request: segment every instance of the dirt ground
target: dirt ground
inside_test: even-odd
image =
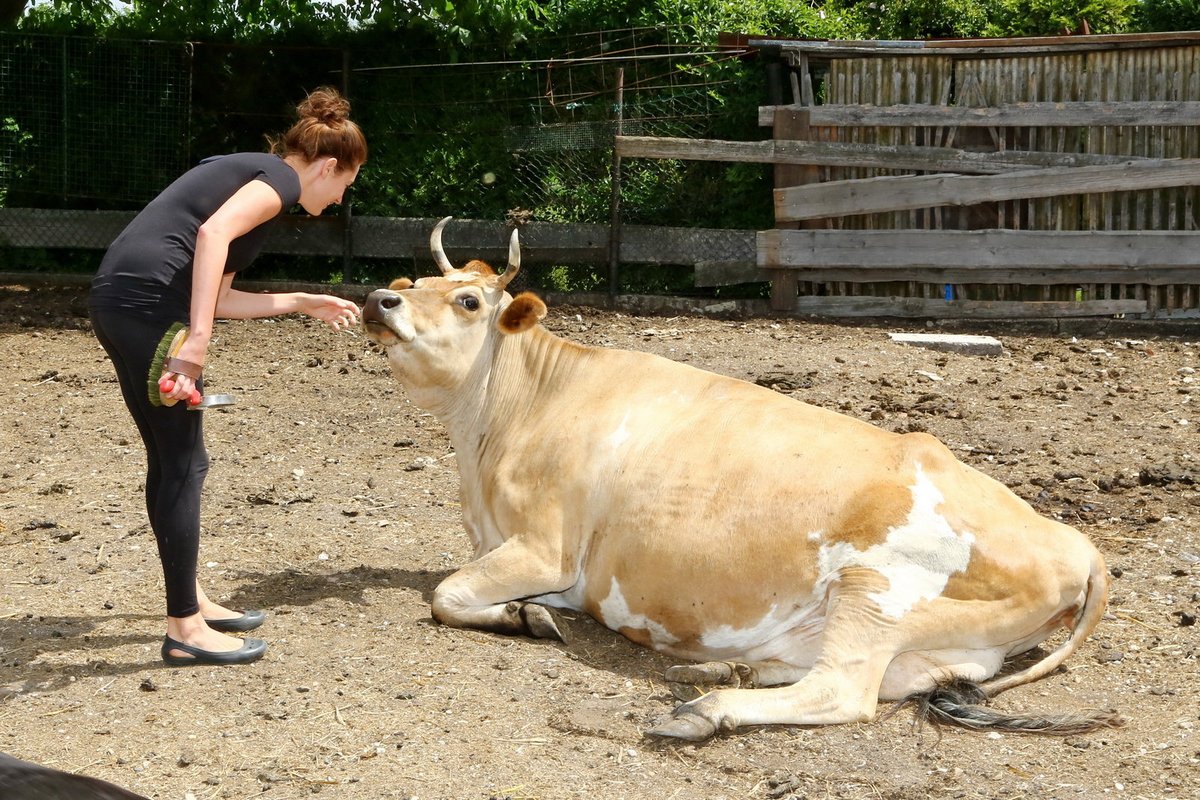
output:
[[[105,779],[153,798],[541,798],[793,798],[1195,798],[1200,781],[1200,690],[1196,618],[1200,611],[1200,373],[1200,343],[1187,337],[1034,335],[997,322],[990,330],[1006,347],[1000,358],[943,353],[892,343],[886,333],[924,326],[835,325],[793,320],[641,317],[582,308],[552,308],[546,327],[573,341],[647,351],[754,382],[893,430],[927,430],[1042,511],[1078,526],[1100,546],[1114,575],[1111,609],[1097,632],[1061,672],[998,697],[996,707],[1013,711],[1117,707],[1129,718],[1126,728],[1066,739],[914,729],[908,709],[872,723],[824,728],[749,728],[696,745],[644,739],[642,732],[674,707],[661,673],[672,663],[579,616],[571,619],[567,645],[442,628],[429,618],[430,591],[470,555],[460,519],[457,476],[447,437],[437,421],[412,406],[369,341],[297,318],[221,323],[207,372],[210,392],[234,392],[239,405],[205,418],[212,466],[206,489],[200,576],[209,593],[232,606],[269,608],[267,658],[248,667],[167,669],[158,658],[163,629],[160,567],[141,503],[144,457],[106,357],[88,330],[83,289],[0,289],[0,752]]]

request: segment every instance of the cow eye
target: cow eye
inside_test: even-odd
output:
[[[463,296],[459,301],[464,308],[469,311],[476,311],[480,306],[479,299],[473,295],[467,295]]]

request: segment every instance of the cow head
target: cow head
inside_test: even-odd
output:
[[[546,305],[531,293],[523,293],[514,298],[505,290],[521,267],[518,232],[514,230],[509,241],[509,263],[503,274],[497,275],[487,263],[474,259],[460,269],[453,267],[442,248],[441,233],[451,217],[445,217],[434,227],[430,239],[431,251],[442,275],[423,277],[414,282],[406,278],[396,280],[386,289],[375,290],[368,296],[362,316],[367,336],[387,349],[389,361],[398,379],[411,392],[431,391],[440,394],[466,383],[475,369],[485,369],[492,343],[501,335],[515,335],[532,328],[546,315]],[[417,396],[413,401],[428,408]]]

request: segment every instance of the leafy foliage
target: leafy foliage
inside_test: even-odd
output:
[[[1138,5],[1135,16],[1135,26],[1142,31],[1183,31],[1200,30],[1200,4],[1195,0],[1143,0]]]
[[[1090,33],[1116,33],[1129,30],[1139,0],[1000,0],[986,33],[993,36],[1030,36],[1082,32],[1085,20]]]
[[[874,38],[898,39],[993,37],[1016,37],[1083,32],[1085,20],[1089,33],[1115,33],[1131,29],[1134,14],[1140,3],[1136,0],[888,0],[884,2],[873,0],[841,0],[847,9],[864,18]],[[1150,0],[1154,2],[1190,3],[1192,0]]]
[[[961,38],[983,36],[988,27],[996,2],[985,0],[905,0],[901,2],[857,2],[851,0],[845,4],[864,18],[875,36],[884,39]]]

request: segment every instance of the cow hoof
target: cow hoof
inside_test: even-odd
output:
[[[702,686],[719,685],[731,679],[732,671],[729,664],[722,662],[711,662],[700,664],[679,665],[668,668],[664,674],[670,691],[677,700],[688,702],[696,699],[704,693]]]
[[[700,686],[717,686],[735,688],[751,688],[755,686],[756,676],[755,671],[746,664],[730,662],[708,662],[704,663],[674,666],[667,669],[664,676],[673,695],[678,699],[686,702],[695,699],[703,693]]]
[[[557,616],[548,607],[530,603],[522,605],[521,615],[529,635],[535,638],[554,639],[565,644],[567,640],[558,623]]]
[[[667,669],[665,673],[666,680],[672,682],[708,685],[742,685],[741,677],[744,671],[747,675],[751,669],[744,665],[727,662],[708,662],[674,666]]]
[[[693,683],[674,682],[668,681],[668,688],[674,698],[685,703],[694,700],[703,695],[704,691],[697,685]]]
[[[717,730],[717,726],[706,718],[691,712],[677,710],[671,718],[647,731],[646,735],[668,738],[673,738],[688,741],[703,741],[713,736]]]

